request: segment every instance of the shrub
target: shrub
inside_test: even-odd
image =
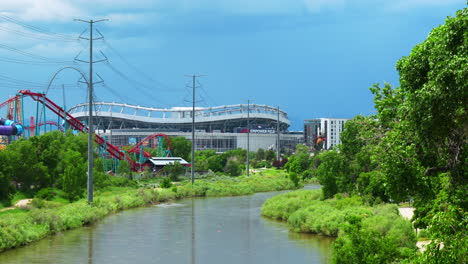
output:
[[[34,207],[39,209],[42,208],[46,207],[46,204],[44,200],[39,198],[34,198],[33,200],[32,198],[31,205]]]
[[[308,179],[313,177],[313,174],[311,170],[305,170],[302,174],[302,179]]]
[[[430,234],[428,230],[426,229],[422,229],[420,230],[419,231],[417,235],[419,240],[420,239],[426,240],[430,238]]]
[[[298,186],[299,182],[299,178],[295,172],[290,172],[289,174],[289,178],[291,181],[296,186]]]
[[[281,220],[287,220],[291,214],[299,209],[304,207],[312,201],[315,200],[320,199],[322,193],[318,190],[300,190],[292,192],[278,195],[265,201],[266,202],[262,205],[261,214],[268,217]]]
[[[168,172],[169,178],[173,181],[178,181],[179,176],[184,174],[185,170],[185,168],[178,162],[174,162],[174,163],[167,165],[164,168],[164,170],[167,174]]]
[[[225,171],[228,175],[233,176],[238,176],[242,173],[240,164],[235,160],[232,159],[227,162]]]
[[[389,209],[380,213],[368,218],[364,218],[357,216],[347,216],[346,223],[343,228],[343,232],[334,243],[334,247],[332,259],[332,263],[393,263],[398,262],[414,253],[416,249],[415,242],[415,236],[410,223],[396,214],[388,214]]]
[[[35,197],[38,198],[50,201],[51,200],[57,196],[59,190],[55,188],[51,187],[49,188],[45,188],[40,190],[36,193]]]
[[[263,216],[287,221],[289,227],[296,232],[304,232],[321,234],[338,237],[334,246],[333,263],[392,263],[404,259],[415,252],[415,235],[410,222],[399,216],[398,209],[395,205],[364,206],[361,197],[356,196],[348,197],[338,194],[332,199],[321,201],[321,190],[311,191],[301,190],[275,196],[264,203],[261,210]]]
[[[165,179],[164,177],[160,184],[160,187],[163,188],[167,189],[171,187],[172,187],[172,183],[170,179],[170,178],[165,177]]]

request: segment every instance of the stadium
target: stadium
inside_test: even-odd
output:
[[[247,138],[248,126],[250,122],[250,150],[255,151],[260,148],[277,150],[277,125],[279,121],[281,151],[291,151],[297,143],[303,143],[303,133],[287,132],[290,124],[287,113],[277,108],[266,105],[252,104],[237,104],[213,107],[195,107],[196,146],[197,150],[208,149],[213,149],[220,152],[238,148],[247,148]],[[137,144],[147,136],[157,133],[163,133],[169,136],[182,136],[192,141],[192,116],[193,112],[191,107],[156,108],[117,103],[103,102],[94,102],[93,121],[97,133],[105,138],[111,144],[120,146]],[[69,113],[82,122],[86,123],[89,111],[88,104],[80,104],[68,109]]]

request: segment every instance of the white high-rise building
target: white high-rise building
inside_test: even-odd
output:
[[[313,146],[317,145],[318,140],[323,142],[322,149],[330,149],[337,145],[341,143],[340,136],[341,133],[344,129],[344,125],[346,121],[351,120],[344,118],[320,118],[316,119],[305,120],[304,125],[304,138],[307,145]]]

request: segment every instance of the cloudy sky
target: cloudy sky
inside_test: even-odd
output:
[[[291,130],[302,130],[303,120],[319,117],[352,117],[358,114],[370,115],[374,112],[371,94],[368,89],[373,83],[388,82],[397,87],[399,78],[394,65],[402,56],[408,55],[414,45],[424,40],[432,28],[442,24],[447,16],[453,16],[457,10],[466,7],[466,0],[185,0],[0,0],[0,102],[5,101],[19,89],[45,91],[54,73],[64,66],[73,66],[87,72],[88,66],[73,59],[89,60],[89,42],[83,39],[77,40],[78,36],[89,37],[88,25],[72,19],[110,19],[94,25],[105,38],[94,42],[94,60],[107,58],[107,62],[95,63],[94,70],[105,82],[95,86],[97,100],[120,102],[145,106],[166,107],[190,105],[191,91],[187,86],[192,81],[184,75],[196,74],[207,75],[199,79],[197,105],[204,106],[244,103],[249,99],[255,103],[278,106],[287,111],[292,122]],[[48,92],[53,100],[63,105],[61,85],[65,85],[65,102],[67,107],[85,101],[86,88],[78,82],[79,74],[64,70],[53,82]],[[97,31],[93,31],[94,37],[101,37]]]

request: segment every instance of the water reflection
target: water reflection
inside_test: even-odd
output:
[[[88,264],[93,264],[93,249],[94,251],[93,244],[93,234],[94,234],[90,229],[88,232],[88,242],[87,240],[88,248]]]
[[[220,263],[224,264],[235,263],[270,263],[328,263],[331,239],[289,232],[285,224],[260,217],[260,209],[263,202],[277,193],[261,193],[250,196],[217,198],[193,199],[181,201],[175,206],[166,205],[128,210],[107,218],[96,225],[66,232],[43,240],[26,247],[5,252],[0,254],[0,263],[5,264],[29,263],[33,264],[58,263],[118,264],[123,263]]]
[[[191,257],[190,262],[191,264],[195,264],[196,263],[195,246],[196,248],[195,241],[195,212],[194,199],[191,199]]]

